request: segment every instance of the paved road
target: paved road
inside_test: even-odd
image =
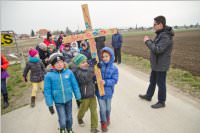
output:
[[[111,124],[109,128],[109,133],[200,133],[200,102],[197,102],[190,97],[184,95],[172,87],[168,85],[168,90],[166,108],[154,110],[149,106],[153,104],[157,101],[157,93],[153,98],[152,102],[147,102],[142,100],[138,98],[138,93],[144,93],[148,84],[148,76],[143,73],[132,70],[126,66],[120,64],[119,68],[120,76],[119,83],[116,87],[115,92],[112,103]],[[36,107],[32,109],[28,106],[19,109],[12,112],[6,114],[2,116],[1,121],[1,129],[2,133],[58,133],[57,114],[50,115],[46,106],[45,105],[44,100],[37,103]],[[88,111],[84,119],[86,123],[86,127],[82,128],[78,126],[76,118],[77,114],[77,110],[74,100],[73,102],[73,117],[74,121],[73,128],[76,133],[89,133],[90,127],[90,112]]]

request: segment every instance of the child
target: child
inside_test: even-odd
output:
[[[45,43],[47,47],[51,44],[53,44],[56,48],[56,45],[53,39],[52,38],[52,34],[49,30],[47,33],[47,38],[44,39],[43,43]]]
[[[7,70],[9,63],[5,56],[3,55],[1,55],[1,92],[3,96],[4,103],[3,107],[6,108],[9,106],[8,98],[8,94],[6,84],[6,80],[9,76]]]
[[[42,43],[40,43],[36,46],[36,50],[39,52],[39,56],[45,66],[45,68],[48,64],[48,55],[47,48],[46,43],[45,45],[42,41]]]
[[[82,54],[77,54],[73,59],[74,64],[78,66],[78,67],[75,71],[75,73],[77,80],[78,81],[81,93],[81,98],[82,96],[80,107],[78,114],[78,122],[80,126],[84,126],[83,118],[85,114],[89,107],[91,114],[91,133],[96,133],[100,131],[98,129],[97,131],[98,123],[97,106],[95,94],[95,85],[93,79],[94,75],[94,71],[92,67],[89,67],[89,65],[87,62],[87,58],[86,56]]]
[[[62,52],[65,59],[65,62],[70,63],[73,57],[74,57],[72,52],[70,48],[71,48],[70,44],[65,44],[63,47],[61,52]],[[61,44],[61,46],[62,46],[62,45]],[[60,46],[60,48],[61,48],[61,47]]]
[[[59,53],[55,53],[50,56],[50,60],[49,60],[52,66],[52,68],[50,72],[49,72],[45,75],[44,84],[44,90],[45,100],[51,114],[55,113],[54,112],[53,103],[55,104],[58,116],[60,128],[60,133],[66,133],[66,129],[67,129],[67,133],[73,133],[72,128],[72,92],[73,92],[77,100],[81,99],[81,96],[79,87],[75,77],[72,71],[64,68],[64,57]]]
[[[38,85],[42,91],[43,93],[44,87],[44,81],[43,83],[45,71],[45,67],[41,60],[39,59],[39,55],[37,50],[32,48],[29,51],[29,56],[28,61],[26,65],[23,73],[24,81],[27,82],[27,75],[30,69],[31,72],[30,77],[30,81],[32,82],[32,86],[31,103],[31,107],[34,107],[35,105],[35,101]]]
[[[88,60],[91,60],[92,59],[91,54],[89,50],[89,47],[86,41],[82,41],[81,44],[82,49],[80,53],[86,56]]]
[[[78,47],[78,43],[75,41],[76,42],[72,42],[71,45],[71,50],[73,54],[73,56],[76,56],[79,52],[80,54],[80,51]]]
[[[107,47],[104,47],[101,52],[102,61],[101,64],[101,70],[103,82],[104,86],[105,94],[104,96],[100,96],[98,90],[97,91],[97,95],[100,109],[101,127],[101,128],[103,132],[107,132],[107,126],[109,126],[110,122],[111,103],[111,102],[114,91],[114,87],[115,85],[118,81],[118,70],[116,66],[115,67],[113,63],[114,61],[114,54],[112,49]]]

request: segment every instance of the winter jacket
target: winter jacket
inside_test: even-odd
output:
[[[101,49],[105,47],[105,45],[106,37],[104,36],[99,37],[95,38],[96,44],[97,52],[100,52]]]
[[[122,41],[123,43],[122,39],[122,35],[118,33],[117,33],[113,35],[112,38],[112,44],[113,48],[121,48],[122,46]]]
[[[47,45],[47,47],[51,44],[53,44],[55,47],[56,49],[56,45],[54,41],[55,40],[49,40],[45,38],[43,42]]]
[[[68,69],[64,69],[60,71],[54,70],[56,69],[50,69],[52,70],[45,75],[44,84],[44,92],[45,100],[48,107],[53,106],[53,102],[56,103],[65,103],[71,100],[73,96],[72,93],[73,92],[77,100],[81,99],[81,96],[79,87],[76,79],[72,71]]]
[[[30,77],[30,81],[33,82],[39,82],[44,80],[44,76],[46,72],[45,70],[45,66],[44,65],[39,58],[33,57],[29,57],[29,62],[27,62],[27,63],[24,70],[23,75],[25,77],[27,77],[27,75],[30,69],[31,72]]]
[[[114,62],[114,54],[112,49],[107,47],[106,47],[101,50],[104,51],[104,50],[109,52],[111,56],[110,62],[106,63],[102,61],[101,64],[102,65],[101,70],[102,78],[105,82],[104,87],[105,94],[104,96],[100,96],[98,90],[96,93],[98,98],[103,99],[111,99],[114,92],[114,87],[116,83],[117,85],[118,79],[118,68],[113,64]]]
[[[146,41],[145,43],[150,50],[151,51],[150,58],[151,67],[153,71],[167,71],[169,69],[170,63],[171,55],[173,44],[173,39],[174,33],[171,27],[166,27],[162,30],[157,32],[156,34],[157,34],[154,40],[153,41],[151,40]]]
[[[1,79],[7,79],[5,78],[9,77],[8,73],[6,69],[8,68],[9,62],[4,55],[1,55]]]
[[[94,75],[95,77],[94,70],[92,67],[87,68],[89,69],[84,70],[80,68],[77,68],[74,72],[75,75],[79,85],[82,99],[89,98],[91,98],[95,96],[95,85],[93,79]]]
[[[40,46],[36,46],[36,50],[38,51],[39,55],[40,58],[45,66],[45,68],[48,64],[45,60],[46,58],[47,60],[49,56],[47,51],[43,51],[43,50],[38,47]]]

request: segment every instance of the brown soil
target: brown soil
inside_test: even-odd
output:
[[[190,72],[194,75],[196,75],[200,76],[200,30],[196,30],[198,31],[190,31],[180,32],[176,32],[174,38],[174,46],[172,54],[172,67],[176,68],[180,68],[186,70]],[[149,54],[150,56],[149,50],[145,45],[143,41],[143,37],[145,36],[133,36],[124,37],[123,40],[124,40],[124,44],[122,50],[125,53],[130,54],[136,56],[142,57],[146,59],[149,59]],[[108,39],[107,44],[110,44],[110,40],[109,41]]]

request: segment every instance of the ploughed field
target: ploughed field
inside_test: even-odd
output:
[[[193,31],[183,31],[175,32],[174,41],[174,47],[172,53],[172,58],[171,63],[172,61],[172,67],[176,68],[180,68],[184,70],[186,70],[190,72],[194,75],[196,75],[200,76],[200,30],[195,30]],[[150,55],[148,48],[144,45],[143,38],[145,33],[139,34],[134,34],[124,34],[123,39],[123,45],[122,52],[136,56],[142,57],[146,59],[149,59]],[[30,39],[28,40],[18,40],[19,51],[23,51],[27,56],[28,50],[30,47],[34,47],[40,42],[42,42],[42,39],[34,40],[35,39]],[[1,52],[5,54],[14,53],[12,52],[17,52],[16,48],[14,47],[4,47]],[[111,41],[109,36],[106,42],[110,47]],[[150,33],[150,37],[152,38],[156,35]],[[13,60],[12,58],[8,57],[8,59]]]
[[[171,63],[172,61],[172,67],[176,68],[180,68],[186,70],[190,72],[194,75],[196,75],[200,76],[200,30],[196,30],[192,31],[189,31],[175,32],[174,41],[174,45],[172,53],[172,58]],[[136,35],[138,34],[130,35],[131,34],[128,35],[123,37],[123,45],[124,43],[122,50],[124,53],[129,54],[136,56],[142,57],[146,59],[149,59],[150,55],[149,50],[145,45],[143,41],[143,39],[144,35]],[[110,40],[111,39],[107,40],[107,44],[111,44]],[[150,35],[151,39],[152,38],[156,35]]]

